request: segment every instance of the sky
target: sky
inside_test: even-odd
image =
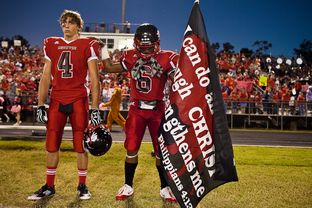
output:
[[[272,47],[268,52],[275,56],[285,55],[287,57],[293,57],[293,48],[298,48],[304,39],[312,40],[312,0],[200,0],[200,6],[204,19],[210,43],[218,43],[222,44],[228,42],[234,46],[234,50],[238,51],[242,48],[248,48],[254,50],[253,43],[257,40],[265,40],[272,43]],[[80,12],[85,23],[94,23],[98,22],[115,23],[121,23],[121,4],[122,0],[43,0],[5,0],[1,2],[0,25],[0,36],[11,38],[15,35],[22,35],[32,45],[42,46],[43,39],[50,36],[63,36],[57,20],[64,9],[70,9]],[[161,48],[166,49],[180,51],[183,35],[190,13],[194,0],[127,0],[125,19],[131,23],[140,24],[146,22],[156,25],[160,31],[161,41]]]

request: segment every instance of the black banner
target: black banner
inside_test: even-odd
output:
[[[162,163],[166,173],[166,178],[175,196],[181,207],[196,207],[199,202],[208,192],[225,183],[232,181],[238,181],[234,160],[233,149],[228,127],[220,85],[218,73],[215,62],[215,56],[209,43],[202,15],[199,6],[199,1],[196,0],[193,6],[185,32],[181,50],[177,69],[175,73],[170,96],[170,104],[166,111],[160,127],[158,142],[161,155]]]

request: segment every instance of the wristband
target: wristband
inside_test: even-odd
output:
[[[108,47],[102,47],[101,52],[101,59],[104,60],[110,58],[107,48]]]

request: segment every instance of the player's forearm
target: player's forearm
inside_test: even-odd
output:
[[[91,84],[91,108],[94,109],[99,108],[100,90],[99,74],[98,67],[97,63],[98,64],[97,60],[94,59],[94,60],[89,61],[88,64],[90,78]]]
[[[38,106],[43,106],[45,104],[48,94],[48,92],[50,84],[50,80],[46,77],[45,76],[44,74],[41,79],[39,84],[38,99]]]
[[[110,56],[106,47],[103,47],[101,50],[101,57],[104,68],[104,71],[110,73],[118,73],[123,71],[123,69],[121,65],[119,64],[113,64],[111,60]]]
[[[113,64],[109,58],[108,59],[102,60],[103,65],[104,67],[104,71],[110,73],[118,73],[123,72],[123,69],[120,63]]]
[[[91,93],[92,99],[91,104],[91,108],[94,109],[99,107],[100,90],[100,86],[99,81],[94,81],[92,82],[91,80]]]

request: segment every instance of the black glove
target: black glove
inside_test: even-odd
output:
[[[91,109],[90,112],[90,123],[94,126],[95,126],[99,125],[102,121],[99,109]]]
[[[47,112],[47,108],[46,110],[45,106],[39,106],[37,109],[37,115],[36,119],[37,117],[37,122],[46,123],[47,123],[48,119]]]

